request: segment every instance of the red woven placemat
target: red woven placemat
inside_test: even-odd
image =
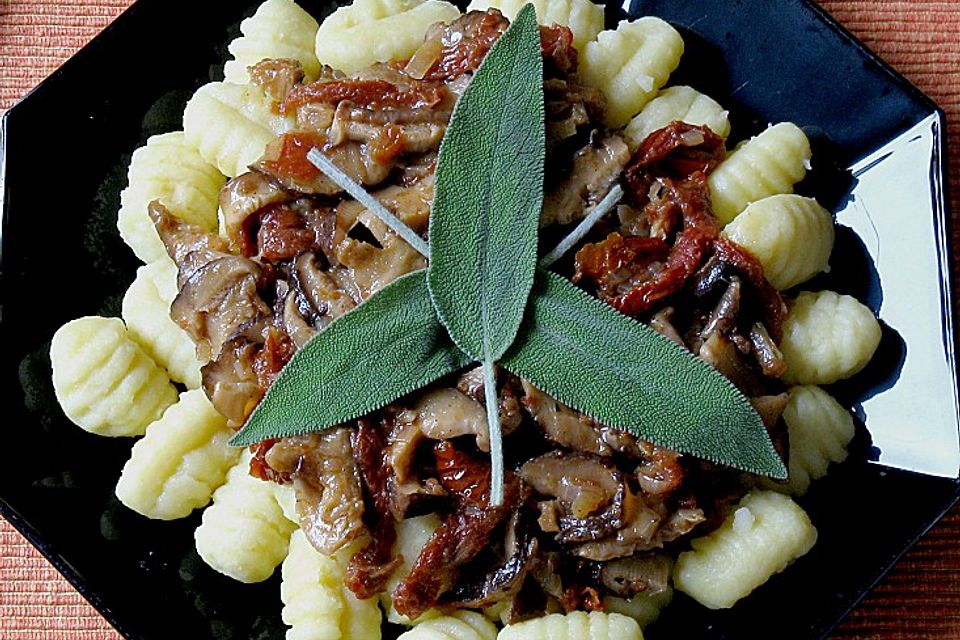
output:
[[[960,1],[936,2],[925,0],[822,0],[821,4],[857,36],[935,100],[947,113],[952,164],[950,173],[953,219],[953,247],[960,246],[960,39]],[[899,564],[833,637],[848,640],[960,640],[960,507],[934,528]],[[10,106],[117,16],[133,0],[0,0],[0,110]],[[0,640],[111,640],[121,638],[39,554],[4,521],[0,520]]]

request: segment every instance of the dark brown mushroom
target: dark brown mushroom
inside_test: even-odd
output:
[[[539,494],[556,498],[564,510],[557,520],[559,529],[555,537],[561,543],[583,542],[598,539],[609,535],[623,526],[632,513],[633,496],[620,472],[606,465],[597,457],[585,454],[553,451],[533,459],[524,464],[520,471],[521,478]]]
[[[171,318],[191,336],[197,345],[197,355],[203,362],[217,357],[223,344],[245,325],[252,324],[258,320],[272,315],[272,311],[259,295],[258,284],[262,268],[255,262],[239,256],[227,254],[214,259],[193,271],[182,285],[170,308]]]
[[[363,523],[364,505],[360,474],[353,456],[350,428],[336,428],[323,432],[283,439],[272,447],[265,457],[270,467],[281,473],[292,475],[297,498],[297,506],[301,527],[312,545],[323,554],[331,555],[368,531]]]

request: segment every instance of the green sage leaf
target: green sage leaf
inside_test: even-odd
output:
[[[522,318],[535,273],[538,225],[543,196],[543,171],[545,148],[545,126],[539,30],[532,5],[526,5],[490,51],[456,105],[439,153],[435,193],[429,229],[431,258],[428,279],[431,295],[439,316],[455,343],[475,360],[491,362],[499,358],[513,342]]]
[[[526,378],[562,402],[610,426],[626,430],[656,444],[742,470],[785,479],[787,470],[774,448],[761,419],[744,396],[715,369],[656,332],[581,291],[561,277],[542,270],[538,272],[528,312],[513,347],[502,357],[501,364],[513,373]]]
[[[265,396],[231,444],[241,446],[264,440],[316,431],[360,417],[467,365],[469,361],[450,340],[435,314],[427,288],[425,271],[419,271],[396,280],[356,308],[332,323],[300,350],[282,370]]]

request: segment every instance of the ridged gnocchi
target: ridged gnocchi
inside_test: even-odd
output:
[[[790,391],[790,399],[783,412],[783,418],[788,430],[789,442],[788,481],[784,488],[795,495],[801,495],[807,491],[811,480],[816,480],[826,475],[829,464],[841,462],[847,458],[848,452],[847,448],[855,433],[854,421],[849,411],[839,404],[830,394],[815,385],[794,386]]]
[[[201,524],[195,531],[196,549],[203,560],[215,570],[244,583],[259,582],[268,579],[286,555],[290,536],[297,526],[285,517],[276,500],[271,484],[248,475],[250,454],[246,451],[228,472],[226,483],[216,490],[213,496],[213,504],[204,510]]]
[[[675,86],[664,89],[653,99],[629,122],[624,131],[630,143],[631,148],[636,148],[653,132],[662,128],[674,121],[681,121],[689,124],[705,126],[721,137],[726,138],[730,131],[728,113],[721,105],[711,98],[688,86]]]
[[[673,595],[673,589],[668,584],[665,590],[655,592],[643,591],[629,599],[612,596],[604,597],[604,604],[607,612],[618,613],[633,618],[643,629],[658,618],[661,611],[671,603]]]
[[[395,570],[387,584],[385,591],[380,597],[389,622],[396,624],[404,624],[409,625],[413,623],[408,617],[397,612],[392,602],[391,595],[401,580],[409,573],[426,543],[440,524],[440,519],[435,513],[405,519],[397,523],[397,538],[393,547],[393,553],[403,556],[403,564]],[[423,620],[436,615],[435,610],[430,610],[421,616],[418,620]]]
[[[643,635],[637,622],[631,618],[617,613],[607,613],[595,611],[589,612],[577,611],[565,614],[552,614],[504,627],[497,636],[498,640],[581,640],[587,638],[591,640],[643,640]]]
[[[195,344],[187,333],[172,320],[169,313],[170,301],[166,298],[170,281],[176,289],[177,270],[171,260],[160,260],[139,268],[135,279],[125,294],[122,303],[122,317],[132,338],[159,364],[164,367],[173,380],[184,383],[188,388],[195,389],[201,385],[201,363],[197,357]]]
[[[460,610],[448,615],[437,616],[424,621],[399,636],[397,640],[495,640],[498,636],[498,629],[491,621],[481,614],[471,611]]]
[[[283,605],[281,616],[284,623],[290,627],[286,633],[287,640],[337,640],[341,638],[340,621],[344,609],[343,594],[343,575],[334,559],[320,554],[311,545],[302,530],[298,529],[291,535],[288,553],[281,566],[282,580],[280,590]]]
[[[869,362],[879,345],[882,335],[880,325],[872,311],[853,297],[830,291],[801,292],[790,308],[785,320],[780,348],[787,365],[783,380],[796,384],[829,384],[849,377],[860,371]]]
[[[161,417],[164,411],[177,400],[177,392],[164,370],[151,359],[129,334],[121,319],[89,316],[71,321],[59,328],[53,337],[50,350],[55,394],[67,417],[86,431],[104,436],[125,436],[142,435],[149,424]]]
[[[809,279],[819,273],[827,270],[835,236],[834,223],[831,214],[813,199],[791,194],[777,194],[752,203],[723,229],[723,234],[750,252],[762,265],[764,274],[773,286],[780,290],[788,289]]]
[[[273,101],[257,86],[215,82],[201,86],[188,102],[183,115],[184,133],[187,142],[195,147],[206,161],[216,166],[225,176],[234,177],[246,171],[247,166],[259,159],[268,143],[277,135],[287,132],[295,126],[295,118],[277,113],[273,107]],[[217,224],[215,219],[209,230],[215,229]]]
[[[535,8],[538,23],[542,25],[558,24],[569,27],[573,35],[573,44],[580,51],[600,33],[604,26],[604,8],[588,0],[536,0],[532,2]],[[475,0],[467,7],[468,11],[496,8],[512,21],[527,2],[527,0]]]
[[[665,21],[655,17],[645,17],[632,21],[621,21],[616,30],[606,30],[599,33],[596,40],[586,44],[581,53],[579,69],[583,83],[601,91],[606,99],[605,125],[614,129],[622,127],[638,114],[666,82],[669,76],[678,65],[684,49],[684,43],[679,33]]]
[[[755,490],[746,495],[718,529],[706,536],[691,540],[692,550],[680,554],[674,570],[674,588],[689,595],[708,608],[717,609],[730,607],[811,549],[817,538],[817,532],[806,513],[788,496],[772,491]]]
[[[268,58],[282,58],[298,60],[303,67],[307,81],[312,81],[319,75],[320,65],[313,50],[319,25],[315,19],[292,0],[265,0],[252,16],[244,20],[240,26],[242,35],[229,44],[228,49],[233,58],[224,64],[225,82],[243,84],[249,81],[248,67]]]
[[[316,35],[315,50],[317,59],[322,63],[346,73],[356,72],[376,62],[409,58],[423,42],[428,27],[434,23],[452,21],[461,14],[454,4],[438,0],[356,0],[352,4],[339,8],[322,22]]]
[[[234,432],[226,426],[226,420],[214,408],[201,389],[184,392],[178,402],[170,406],[161,417],[147,428],[145,436],[134,445],[130,459],[125,464],[116,488],[116,495],[124,505],[149,518],[167,520],[182,518],[208,503],[214,491],[223,483],[227,470],[237,462],[241,451],[227,445]]]
[[[727,224],[751,203],[772,195],[793,192],[794,185],[805,177],[810,162],[811,152],[809,141],[801,129],[791,122],[775,124],[737,148],[709,175],[708,182],[710,187],[713,212],[721,224]]]
[[[208,163],[186,139],[183,132],[172,132],[150,137],[145,145],[134,151],[128,170],[128,185],[121,193],[121,206],[118,213],[117,226],[123,240],[143,263],[169,259],[166,251],[156,232],[147,212],[147,205],[157,198],[175,215],[207,230],[216,230],[219,192],[227,179],[212,164]]]

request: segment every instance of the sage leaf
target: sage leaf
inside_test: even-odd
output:
[[[503,354],[516,337],[536,269],[537,231],[543,196],[543,171],[545,147],[543,68],[538,27],[532,5],[526,5],[492,48],[457,103],[440,149],[429,232],[431,257],[428,276],[429,289],[438,314],[456,345],[477,361],[493,362]]]
[[[242,446],[269,439],[317,431],[358,418],[469,364],[469,360],[457,349],[436,317],[427,288],[425,271],[419,271],[396,280],[350,312],[336,320],[303,347],[282,370],[243,428],[231,441],[231,445]]]
[[[561,277],[540,269],[533,289],[528,312],[513,347],[502,357],[501,365],[515,374],[524,377],[560,401],[610,426],[626,430],[655,444],[746,471],[785,479],[787,471],[776,451],[759,416],[738,389],[712,367],[658,333],[583,292]]]

